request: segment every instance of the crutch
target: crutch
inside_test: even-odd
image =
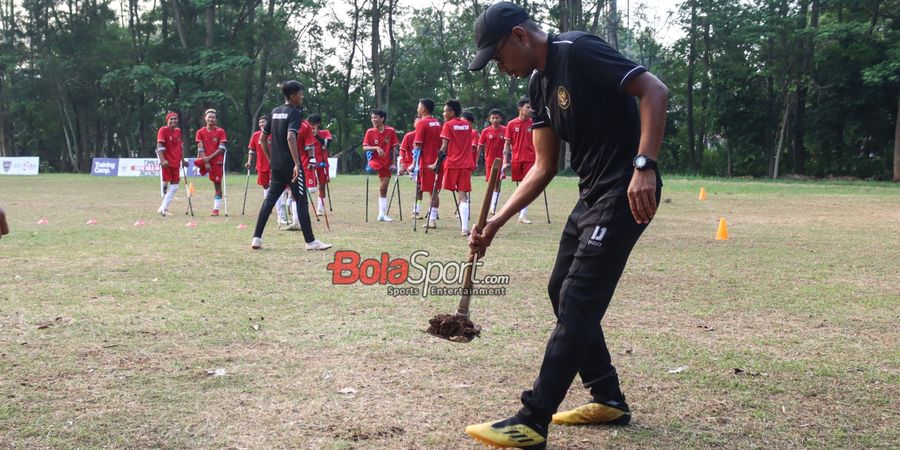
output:
[[[250,175],[251,170],[248,166],[247,171],[247,175],[245,187],[245,191],[243,199],[243,203],[241,215],[243,216],[245,214],[245,210],[247,197],[248,192]]]
[[[228,214],[227,192],[226,173],[225,175],[227,164],[226,166],[227,158],[227,149],[225,149],[223,153],[222,170],[222,189],[224,209],[224,214],[227,218]]]
[[[191,197],[192,199],[191,185],[188,181],[188,171],[187,167],[182,166],[182,171],[184,174],[184,178],[186,186],[188,205],[188,210],[184,213],[187,215],[189,211],[192,218],[194,215]]]
[[[313,174],[317,189],[317,191],[323,189],[322,185],[319,180],[318,173],[317,169],[313,169]],[[326,226],[329,231],[331,231],[330,225],[327,213],[323,207],[323,215],[325,219]],[[317,216],[318,218],[318,213],[317,208],[315,208]],[[310,198],[311,203],[313,198]],[[317,197],[318,199],[318,194]]]
[[[543,190],[543,195],[545,203],[545,207],[547,218],[547,223],[549,224],[551,223],[549,211],[548,201],[547,197],[546,190]]]
[[[428,219],[430,222],[430,215],[431,211],[434,207],[434,201],[438,190],[441,172],[442,168],[442,164],[446,156],[446,153],[439,153],[436,161],[435,170],[435,178],[434,185],[432,189],[429,207],[427,214],[429,214]],[[426,221],[425,233],[427,234],[429,227]]]

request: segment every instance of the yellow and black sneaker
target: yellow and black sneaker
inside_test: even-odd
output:
[[[546,439],[547,431],[536,425],[527,423],[515,416],[509,419],[493,423],[489,422],[480,424],[467,426],[465,432],[474,439],[490,446],[501,448],[518,448],[530,450],[544,450],[546,446]]]
[[[552,423],[556,424],[573,425],[598,424],[613,425],[627,425],[631,419],[631,413],[629,407],[624,401],[603,401],[601,402],[592,402],[574,409],[557,413],[552,416]]]

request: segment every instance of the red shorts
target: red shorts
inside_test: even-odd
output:
[[[426,192],[431,193],[434,189],[437,176],[435,172],[425,166],[419,170],[417,177],[419,188],[421,192]]]
[[[534,164],[534,161],[528,161],[524,162],[513,162],[511,165],[512,181],[519,182],[523,180],[525,176],[530,170]]]
[[[208,175],[209,180],[215,183],[221,183],[223,175],[223,164],[217,164],[213,163],[209,172]]]
[[[486,162],[485,181],[489,181],[490,177],[490,173],[492,168],[493,160],[489,161],[491,162]],[[506,178],[506,173],[502,169],[502,162],[499,167],[500,167],[500,178],[501,180]]]
[[[445,171],[442,183],[442,188],[450,191],[471,192],[471,179],[472,169],[457,169],[447,168]]]
[[[166,182],[178,184],[180,181],[180,164],[173,164],[170,162],[168,166],[161,166],[162,178],[165,183]]]
[[[271,171],[259,171],[257,178],[257,184],[264,188],[268,188],[271,180]]]
[[[326,184],[331,181],[330,180],[328,172],[328,167],[317,167],[316,170],[318,177],[318,182],[321,184]]]

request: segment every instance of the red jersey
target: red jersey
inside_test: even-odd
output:
[[[204,152],[207,157],[211,155],[217,151],[220,144],[227,142],[225,130],[219,127],[214,127],[211,129],[204,127],[198,130],[196,134],[196,142],[203,145]],[[220,164],[223,162],[224,152],[223,152],[210,161],[210,164]]]
[[[433,117],[429,116],[419,120],[415,128],[415,132],[414,143],[421,148],[420,163],[420,170],[425,167],[432,164],[436,161],[437,155],[441,147],[441,123]]]
[[[322,162],[328,163],[328,152],[322,144],[316,137],[325,140],[332,140],[332,134],[327,130],[321,129],[313,133],[313,144],[315,148],[315,155],[317,162],[321,163]]]
[[[412,151],[414,147],[414,140],[415,132],[411,131],[405,134],[400,145],[400,156],[403,166],[408,168],[413,162],[413,158]]]
[[[447,169],[474,169],[475,165],[471,148],[472,140],[472,130],[469,122],[459,118],[455,118],[444,123],[440,137],[449,141],[447,151],[446,163],[444,167]]]
[[[471,144],[474,164],[477,168],[478,158],[479,132],[475,128],[474,124],[470,123],[472,130],[472,140]]]
[[[365,146],[375,146],[381,148],[384,152],[384,156],[380,156],[377,151],[372,151],[372,159],[379,159],[385,168],[392,166],[394,163],[391,159],[390,152],[399,142],[395,129],[386,125],[380,133],[375,127],[371,128],[366,131],[362,145]]]
[[[306,120],[302,120],[300,128],[297,135],[297,146],[302,166],[305,167],[309,164],[309,157],[308,152],[306,149],[307,146],[313,146],[315,141],[310,124]]]
[[[505,139],[511,141],[512,157],[512,162],[531,162],[535,161],[535,151],[533,143],[531,126],[533,122],[531,118],[523,120],[517,118],[510,121],[507,125]]]
[[[183,151],[182,132],[180,128],[173,128],[166,126],[164,126],[159,129],[157,137],[157,143],[161,143],[165,148],[164,157],[170,166],[175,165],[180,165],[183,158]]]
[[[262,132],[258,130],[252,136],[248,145],[249,149],[255,152],[257,157],[255,165],[257,172],[267,172],[271,171],[269,159],[268,159],[263,151],[260,139]],[[268,147],[271,152],[271,135],[267,136]]]
[[[480,137],[479,144],[484,146],[484,156],[486,166],[491,164],[495,158],[503,158],[502,154],[503,152],[507,127],[502,125],[495,129],[491,126],[489,126],[483,130]]]

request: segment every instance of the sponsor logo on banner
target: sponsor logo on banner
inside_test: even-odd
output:
[[[118,159],[112,158],[93,158],[92,163],[91,175],[96,176],[118,176]]]
[[[38,175],[39,169],[39,157],[0,157],[0,168],[1,166],[0,175]]]

